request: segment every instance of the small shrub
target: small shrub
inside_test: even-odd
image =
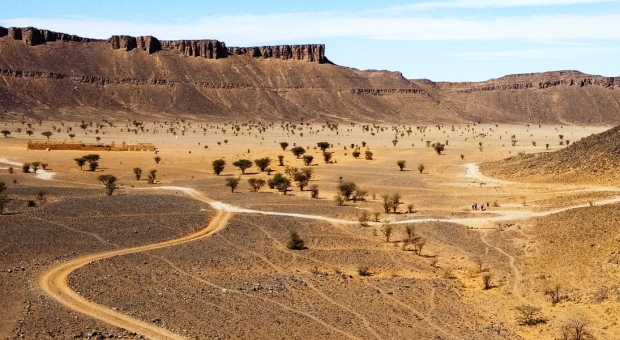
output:
[[[400,171],[403,171],[405,167],[406,163],[406,161],[404,160],[398,160],[397,162],[398,168],[399,166]]]
[[[393,227],[392,227],[390,222],[386,221],[382,224],[381,231],[381,232],[385,238],[386,243],[389,243],[390,241],[391,236],[393,232]]]
[[[363,276],[368,277],[366,276],[371,276],[372,274],[369,267],[367,266],[359,266],[358,268],[358,272],[359,276]]]
[[[290,231],[289,240],[287,243],[287,248],[293,250],[302,250],[306,249],[305,244],[303,240],[296,231]]]
[[[425,168],[424,164],[420,164],[418,165],[418,169],[420,173],[421,174],[422,174]]]
[[[311,194],[311,198],[318,199],[319,197],[319,190],[318,185],[312,185],[309,190],[310,190]]]
[[[491,283],[492,275],[489,273],[484,273],[481,278],[482,278],[483,284],[483,288],[486,290],[490,289],[492,286],[492,281]]]
[[[522,325],[532,326],[545,321],[539,317],[540,312],[542,308],[529,305],[520,305],[515,308],[518,314],[517,319]]]

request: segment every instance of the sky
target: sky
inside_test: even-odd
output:
[[[620,76],[620,0],[430,0],[408,1],[385,0],[329,1],[233,0],[223,1],[187,0],[166,1],[160,0],[30,0],[9,5],[5,0],[0,6],[0,26],[11,27],[31,26],[88,37],[105,39],[115,34],[152,35],[162,40],[185,39],[215,39],[225,42],[227,46],[248,46],[315,43],[326,44],[326,57],[336,64],[353,68],[398,71],[410,79],[430,79],[434,81],[482,81],[510,74],[565,70],[577,70],[587,73],[606,76]]]

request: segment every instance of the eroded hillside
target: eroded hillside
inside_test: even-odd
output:
[[[34,115],[41,117],[79,117],[109,115],[185,116],[199,119],[228,120],[237,118],[266,120],[337,120],[411,122],[524,122],[601,124],[620,123],[620,79],[594,76],[572,71],[510,76],[479,83],[437,83],[426,80],[407,80],[399,72],[363,71],[331,64],[325,55],[325,45],[293,45],[250,47],[228,47],[218,40],[193,40],[161,41],[153,37],[114,36],[107,40],[92,39],[31,28],[0,28],[0,112],[7,116]]]

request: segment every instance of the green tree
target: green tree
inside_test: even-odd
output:
[[[249,178],[251,179],[248,179],[248,183],[250,186],[250,190],[254,192],[258,192],[266,183],[266,181],[262,179],[253,178]]]
[[[319,190],[318,185],[311,185],[309,191],[310,189],[311,194],[311,198],[317,199],[318,197],[319,199]]]
[[[151,169],[147,178],[147,182],[150,184],[154,184],[155,183],[157,170],[156,169]]]
[[[312,155],[304,155],[303,158],[304,165],[309,166],[311,165],[314,158]]]
[[[279,143],[282,148],[282,149],[284,152],[289,145],[289,143],[287,142],[281,142]]]
[[[294,181],[298,183],[297,184],[300,189],[300,191],[303,191],[305,187],[309,184],[310,179],[309,179],[307,174],[303,172],[300,171],[300,172],[295,173],[294,177]]]
[[[50,131],[47,131],[40,133],[48,139],[54,134]]]
[[[254,160],[254,164],[259,168],[261,172],[264,172],[267,167],[271,164],[271,160],[269,157],[265,157],[263,158]]]
[[[444,150],[445,146],[444,144],[437,142],[439,143],[435,143],[434,148],[434,149],[438,155],[442,155],[441,154]]]
[[[346,201],[350,200],[351,195],[354,193],[357,188],[357,185],[353,182],[348,182],[342,181],[338,184],[337,189],[340,194]]]
[[[225,167],[226,163],[224,159],[217,159],[212,162],[212,167],[215,174],[219,176],[223,171]]]
[[[292,147],[291,151],[296,157],[298,159],[304,154],[306,150],[303,147],[299,146],[298,146],[293,148]]]
[[[76,163],[80,168],[80,170],[83,170],[83,167],[87,161],[86,159],[82,158],[75,158],[74,160]]]
[[[89,167],[90,171],[96,171],[97,167],[98,169],[99,163],[96,161],[94,161],[89,163]]]
[[[318,142],[317,145],[321,150],[323,152],[325,152],[329,147],[330,149],[330,143],[328,142]]]
[[[406,161],[404,160],[399,160],[398,159],[397,164],[400,169],[400,171],[403,171],[405,167],[406,163]]]
[[[390,222],[388,221],[384,221],[381,228],[381,231],[385,238],[386,242],[387,243],[391,242],[390,241],[391,236],[393,232],[393,228]]]
[[[359,158],[360,154],[361,154],[360,151],[356,150],[352,152],[353,157],[355,158]]]
[[[41,162],[37,161],[33,162],[32,161],[31,165],[34,173],[36,174],[36,173],[39,168],[41,164]]]
[[[6,139],[11,133],[9,130],[3,130],[1,131],[0,132],[1,133],[3,134]]]
[[[100,175],[98,176],[98,180],[102,182],[105,186],[106,190],[106,194],[111,197],[112,193],[119,187],[116,184],[117,179],[115,176],[108,174],[103,174],[105,175]]]
[[[140,181],[139,180],[141,179],[142,169],[138,167],[137,167],[133,169],[133,172],[135,176],[136,180]]]
[[[228,177],[230,178],[226,178],[226,186],[231,188],[231,193],[234,193],[234,191],[237,187],[240,181],[240,179],[238,178]]]
[[[323,152],[323,156],[325,164],[329,164],[332,158],[333,154],[332,152]]]
[[[279,173],[276,173],[273,178],[268,181],[268,183],[269,187],[273,189],[274,188],[281,192],[285,194],[290,186],[290,179]]]
[[[246,159],[241,159],[234,162],[233,161],[233,166],[235,166],[239,168],[242,172],[242,174],[245,174],[245,170],[251,167],[253,163],[250,160]]]
[[[278,158],[279,166],[284,166],[284,156],[282,155],[278,155]]]
[[[157,156],[155,157],[154,158],[154,159],[157,165],[158,163],[159,165],[160,160],[161,162],[161,157]]]
[[[418,169],[420,173],[421,174],[422,174],[425,168],[424,164],[420,164],[418,165]]]

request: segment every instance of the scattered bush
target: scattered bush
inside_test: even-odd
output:
[[[358,275],[363,276],[371,276],[372,274],[369,267],[367,266],[359,266],[358,269]]]
[[[102,182],[104,185],[106,189],[106,194],[111,197],[112,193],[119,187],[116,184],[117,179],[115,176],[108,174],[103,174],[105,175],[100,175],[98,176],[98,180]]]
[[[305,244],[303,240],[296,231],[290,231],[289,240],[287,243],[287,248],[293,250],[302,250],[306,249]]]
[[[156,174],[157,170],[153,169],[152,170],[151,169],[147,178],[147,182],[150,184],[154,184],[156,179]]]
[[[296,157],[298,159],[305,153],[305,149],[302,147],[299,146],[292,148],[291,151]]]
[[[264,172],[267,167],[271,164],[271,160],[268,156],[264,158],[254,160],[254,164],[259,168],[261,172]]]
[[[318,199],[319,197],[319,189],[317,185],[313,185],[310,187],[311,197],[311,198]]]
[[[253,163],[250,160],[246,159],[241,159],[234,162],[233,161],[233,166],[235,166],[239,168],[241,170],[242,174],[245,174],[245,170],[251,167]]]
[[[403,171],[405,167],[406,163],[406,161],[404,160],[398,160],[397,162],[398,168],[399,166],[400,171]]]
[[[258,192],[266,183],[266,181],[262,179],[253,178],[249,178],[251,179],[248,179],[248,183],[250,186],[250,191],[254,192]]]
[[[237,187],[240,181],[240,179],[239,178],[229,177],[230,178],[226,178],[226,186],[231,188],[231,193],[234,193],[234,191]]]
[[[304,165],[309,166],[311,165],[314,158],[312,155],[304,155],[303,158]]]
[[[389,243],[390,241],[391,236],[393,232],[393,228],[390,222],[388,221],[384,221],[381,227],[381,232],[385,238],[386,243]]]
[[[418,169],[420,173],[421,174],[422,174],[425,168],[424,164],[420,164],[418,165]]]
[[[212,162],[212,168],[215,174],[219,176],[223,171],[225,168],[226,163],[224,159],[217,159]]]
[[[515,308],[518,314],[517,319],[522,325],[532,326],[541,323],[545,321],[538,316],[542,308],[529,305],[520,305]]]
[[[133,169],[133,172],[135,176],[136,180],[140,181],[139,180],[141,179],[142,169],[138,167],[137,167]]]

